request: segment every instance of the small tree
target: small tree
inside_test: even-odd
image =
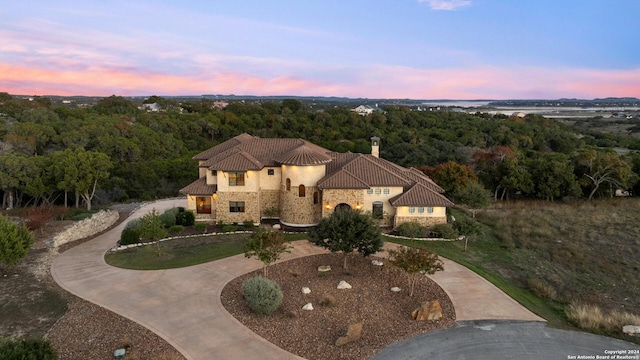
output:
[[[347,255],[356,250],[365,257],[375,253],[382,248],[383,242],[379,227],[375,223],[371,217],[356,210],[339,210],[332,213],[330,217],[322,219],[318,225],[309,231],[310,242],[327,249],[332,252],[342,251],[344,255],[343,262],[343,267],[346,272],[347,268]]]
[[[279,259],[282,253],[289,252],[291,247],[287,244],[284,236],[280,233],[260,229],[260,230],[252,234],[245,248],[245,257],[249,258],[254,256],[264,264],[263,271],[263,275],[266,279],[268,276],[268,266]]]
[[[473,182],[468,184],[457,193],[457,198],[458,202],[467,205],[471,210],[472,218],[475,218],[476,210],[485,207],[489,205],[492,197],[489,191],[484,188],[481,184],[476,182]]]
[[[421,274],[433,274],[437,271],[443,271],[443,266],[442,262],[435,253],[433,253],[424,248],[417,248],[402,246],[395,250],[389,250],[389,261],[394,265],[402,269],[407,273],[410,290],[409,293],[410,298],[413,295],[415,284]]]
[[[461,217],[454,222],[454,227],[460,235],[464,236],[465,242],[464,247],[464,251],[467,252],[468,239],[469,237],[482,234],[483,229],[481,225],[476,220],[468,218],[469,217],[465,216]]]
[[[140,227],[140,233],[141,239],[156,241],[158,256],[160,256],[160,245],[157,240],[161,239],[167,236],[167,233],[161,220],[160,215],[154,208],[152,212],[148,213],[141,218]]]
[[[0,265],[4,264],[10,266],[16,264],[21,259],[25,257],[31,244],[33,243],[34,239],[33,234],[23,225],[16,224],[8,218],[0,214]]]

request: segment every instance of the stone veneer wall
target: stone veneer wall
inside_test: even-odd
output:
[[[105,211],[101,211],[95,214],[90,218],[79,221],[68,227],[63,231],[55,236],[52,240],[54,247],[58,247],[63,244],[91,236],[107,229],[114,224],[119,218],[119,212],[112,210]]]
[[[404,216],[395,216],[395,223],[394,228],[402,224],[402,223],[411,222],[415,222],[420,224],[420,225],[428,227],[433,225],[447,223],[447,219],[446,216],[442,217],[434,217]]]
[[[254,192],[219,192],[217,197],[216,206],[216,220],[226,223],[241,223],[247,220],[251,220],[255,223],[259,223],[260,217],[260,212],[258,198],[258,193]],[[229,210],[229,201],[245,201],[245,213],[231,213]]]
[[[336,189],[325,189],[322,193],[322,216],[327,217],[331,215],[338,204],[344,203],[350,205],[352,209],[356,209],[357,204],[364,205],[364,198],[365,190],[359,189],[350,189],[346,190]],[[328,204],[329,208],[326,208]]]
[[[305,189],[305,197],[299,197],[298,186],[294,187],[292,186],[290,191],[286,191],[284,185],[281,190],[280,199],[280,205],[281,209],[280,214],[280,220],[285,223],[302,225],[317,224],[320,220],[322,203],[314,204],[313,201],[313,193],[320,190],[316,187],[312,186],[307,186]]]
[[[274,208],[280,210],[280,191],[276,190],[266,190],[260,189],[260,217],[266,217],[265,212],[267,209]]]

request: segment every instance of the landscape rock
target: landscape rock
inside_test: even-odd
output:
[[[423,303],[420,307],[412,312],[412,318],[415,320],[442,320],[442,309],[440,304],[438,300],[434,300],[432,301],[427,301]]]
[[[338,346],[342,346],[351,342],[357,341],[361,338],[361,334],[363,325],[363,323],[361,322],[349,325],[346,335],[341,337],[337,339],[335,345]]]
[[[401,290],[401,288],[397,287],[392,287],[390,290],[393,292],[400,292]]]
[[[382,266],[385,264],[381,261],[377,260],[372,260],[372,264],[375,266]]]
[[[350,289],[353,287],[350,284],[343,280],[341,280],[337,286],[337,289]]]
[[[635,336],[640,336],[640,326],[634,325],[624,325],[623,328],[623,333],[628,335]]]
[[[58,247],[62,245],[73,241],[91,236],[107,229],[119,219],[119,214],[117,211],[109,210],[106,211],[102,210],[95,214],[94,214],[89,218],[79,221],[68,227],[63,231],[55,235],[51,241],[54,247]]]
[[[311,291],[309,287],[303,287],[301,291],[302,291],[303,294],[307,294],[311,293]]]
[[[309,311],[314,310],[313,305],[312,307],[312,303],[309,303],[305,304],[302,308],[302,310],[305,310]]]
[[[321,272],[326,272],[331,271],[331,266],[327,265],[322,265],[318,267],[318,271]]]
[[[271,227],[275,230],[279,230],[281,229],[281,225],[279,224],[275,224]]]

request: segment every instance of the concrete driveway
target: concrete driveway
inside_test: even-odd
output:
[[[51,270],[54,279],[62,287],[75,295],[104,307],[136,322],[155,332],[170,343],[188,359],[301,359],[279,348],[258,336],[232,317],[222,306],[220,296],[223,287],[231,280],[243,274],[261,268],[262,263],[254,259],[247,259],[240,255],[204,264],[178,269],[147,271],[128,270],[111,267],[104,262],[104,253],[115,245],[126,222],[124,222],[112,230],[90,241],[73,248],[60,255],[53,263]],[[462,266],[450,261],[444,260],[445,271],[431,276],[452,298],[458,321],[492,319],[538,321],[543,320],[533,314],[484,279]],[[140,217],[154,209],[161,212],[169,208],[186,205],[186,199],[173,199],[149,204],[137,210],[130,218]],[[326,252],[304,241],[298,241],[290,254],[284,254],[283,261],[299,257]],[[454,337],[463,341],[466,335],[462,334]],[[538,323],[537,327],[544,327],[544,323]],[[396,245],[387,243],[386,248]]]

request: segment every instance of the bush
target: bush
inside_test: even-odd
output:
[[[244,222],[243,220],[243,225],[246,229],[250,229],[254,227],[254,222],[251,220],[245,220]]]
[[[207,229],[207,224],[203,223],[198,223],[194,225],[195,230],[200,231],[204,233],[206,233]]]
[[[129,220],[125,226],[125,229],[139,229],[141,225],[141,218],[136,218],[136,219]]]
[[[160,216],[160,220],[165,228],[170,228],[175,225],[177,224],[177,216],[179,212],[179,208],[172,208],[163,212]],[[177,225],[181,225],[183,224],[179,224]]]
[[[255,312],[259,314],[268,315],[274,312],[281,304],[283,298],[283,294],[278,284],[270,280],[257,275],[243,282],[243,292],[244,298],[247,302],[248,306]]]
[[[557,291],[549,284],[542,280],[536,278],[532,278],[528,280],[528,288],[532,291],[538,296],[545,299],[553,300],[557,300]]]
[[[181,232],[184,230],[184,226],[180,225],[174,225],[169,228],[169,233],[174,234],[176,234]]]
[[[431,231],[438,234],[440,238],[449,239],[454,239],[458,237],[458,233],[454,228],[452,224],[446,223],[444,224],[439,224],[432,226]]]
[[[45,340],[31,339],[23,339],[19,340],[7,339],[0,339],[0,360],[30,359],[45,360],[57,360],[57,354],[49,342]]]
[[[190,210],[185,210],[187,211],[177,212],[176,215],[175,220],[176,220],[175,224],[185,226],[190,226],[194,225],[195,221],[195,214]]]
[[[225,232],[234,232],[238,229],[237,228],[235,225],[231,224],[226,224],[222,226],[222,231]]]
[[[122,231],[120,241],[120,245],[127,245],[132,244],[139,243],[141,238],[141,233],[139,228],[126,228]]]
[[[401,236],[413,238],[420,238],[425,236],[426,228],[419,224],[415,222],[407,222],[403,223],[396,228],[396,232]]]

